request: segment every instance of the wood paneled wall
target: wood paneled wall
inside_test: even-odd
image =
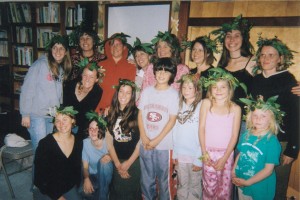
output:
[[[198,20],[210,18],[214,18],[235,17],[241,14],[245,17],[251,19],[251,17],[300,17],[300,1],[246,1],[214,2],[192,1],[189,6],[190,7],[189,14],[189,19],[198,18]],[[255,23],[250,34],[250,40],[255,49],[257,49],[256,42],[258,38],[258,33],[262,33],[262,36],[270,38],[276,36],[289,46],[293,50],[297,51],[298,53],[294,55],[294,64],[291,68],[291,71],[300,82],[300,27],[299,25],[289,26],[255,26]],[[199,36],[204,35],[219,27],[220,26],[212,26],[209,24],[206,26],[189,26],[187,22],[188,27],[187,32],[187,36],[189,40],[192,40]],[[300,158],[294,162],[291,174],[289,186],[299,192],[299,162]],[[191,67],[194,67],[193,63],[189,60],[189,53],[187,50],[185,57],[185,63]],[[219,59],[219,55],[215,56]]]

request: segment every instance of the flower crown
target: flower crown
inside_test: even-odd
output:
[[[245,84],[244,83],[240,83],[233,75],[227,72],[223,69],[219,67],[215,67],[208,70],[208,77],[201,77],[200,80],[205,90],[207,90],[209,86],[214,85],[220,80],[226,80],[229,82],[230,82],[234,89],[239,86],[243,89],[246,94],[247,94],[247,88]]]
[[[247,115],[250,111],[254,111],[256,109],[266,110],[270,110],[274,114],[276,122],[278,122],[278,124],[282,124],[283,122],[283,116],[285,116],[285,112],[281,111],[280,108],[280,104],[276,103],[277,98],[278,100],[278,94],[277,96],[273,96],[267,99],[267,101],[264,101],[263,96],[260,95],[258,96],[256,101],[253,99],[251,95],[250,94],[249,98],[242,98],[238,99],[243,103],[247,105],[245,106],[246,112]],[[245,116],[244,117],[245,119]]]
[[[182,84],[183,84],[183,83],[188,81],[191,82],[197,82],[197,87],[200,88],[201,88],[201,82],[199,78],[200,78],[200,75],[196,73],[197,74],[192,74],[188,73],[190,74],[185,74],[181,76],[181,78],[176,82]]]
[[[85,58],[81,60],[77,65],[78,69],[79,68],[82,72],[86,66],[90,71],[96,70],[99,75],[99,79],[98,82],[101,83],[103,79],[103,78],[105,75],[105,68],[104,70],[103,66],[98,66],[96,62],[92,61],[94,62],[89,62],[89,59],[87,58]]]
[[[107,126],[107,123],[100,115],[99,116],[97,112],[91,111],[89,112],[88,112],[85,114],[86,118],[90,121],[96,121],[98,126],[98,127],[104,131],[105,131]]]
[[[110,38],[108,38],[102,42],[100,46],[103,47],[107,41],[109,41],[117,39],[121,40],[122,43],[127,47],[129,52],[131,52],[132,48],[132,46],[131,45],[127,43],[127,37],[130,38],[130,36],[125,34],[122,31],[121,33],[117,33],[113,34]]]
[[[275,36],[275,37],[271,39],[263,38],[262,39],[261,34],[259,34],[259,38],[257,42],[258,48],[256,55],[256,61],[258,61],[261,53],[262,48],[265,46],[271,46],[277,50],[279,54],[279,55],[284,57],[283,64],[283,69],[287,69],[290,66],[294,64],[292,61],[293,57],[293,53],[297,53],[297,52],[292,50],[285,44]]]
[[[210,37],[211,36],[202,36],[192,41],[182,41],[181,45],[185,50],[186,48],[190,49],[193,43],[197,43],[195,42],[199,41],[203,42],[206,46],[207,48],[211,50],[211,52],[215,53],[219,53],[216,41],[215,40],[211,40]]]
[[[167,31],[166,30],[163,34],[163,32],[159,31],[157,35],[156,35],[154,39],[151,40],[151,43],[154,45],[156,45],[160,40],[165,41],[171,44],[174,49],[178,49],[179,52],[182,52],[183,50],[180,45],[178,41],[177,43],[177,38],[174,38],[174,36],[172,36],[171,32]]]
[[[49,115],[53,117],[54,117],[58,114],[62,114],[70,116],[75,117],[76,114],[78,114],[78,111],[73,109],[75,108],[72,106],[67,106],[65,107],[61,106],[59,107],[53,107],[49,108],[48,116]]]
[[[135,84],[136,83],[127,79],[119,79],[119,84],[117,85],[112,86],[113,88],[119,90],[120,87],[124,85],[128,85],[128,86],[132,87],[133,91],[139,91],[139,89],[137,85]]]
[[[232,23],[225,23],[218,29],[211,32],[211,34],[216,35],[217,35],[216,39],[215,40],[220,43],[223,43],[227,32],[231,32],[233,30],[239,30],[244,38],[249,38],[249,34],[252,27],[252,23],[251,25],[248,20],[243,18],[241,14],[234,19]]]
[[[154,51],[152,47],[153,47],[153,44],[149,43],[141,43],[140,39],[138,38],[136,38],[136,42],[135,40],[132,50],[131,51],[133,55],[136,51],[141,49],[142,50],[148,54],[150,55],[154,53]]]
[[[56,35],[54,35],[47,43],[45,47],[45,48],[47,51],[51,49],[55,44],[59,44],[63,45],[66,50],[68,50],[69,46],[69,43],[68,36]]]

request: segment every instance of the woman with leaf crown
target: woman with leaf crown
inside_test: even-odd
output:
[[[96,62],[89,62],[87,58],[85,58],[79,62],[77,67],[81,72],[81,80],[76,79],[71,81],[65,85],[63,97],[64,97],[63,106],[73,106],[79,113],[77,117],[77,130],[73,128],[73,132],[77,133],[81,136],[82,140],[88,136],[85,131],[88,127],[87,120],[85,116],[85,113],[91,110],[95,110],[98,104],[101,99],[103,92],[99,84],[104,76],[104,71],[101,66],[98,66]]]

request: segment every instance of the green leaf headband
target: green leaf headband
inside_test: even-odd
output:
[[[271,39],[263,38],[262,39],[261,34],[259,34],[259,38],[257,42],[258,48],[256,55],[256,61],[258,61],[261,53],[262,48],[265,46],[271,46],[277,50],[279,54],[279,55],[284,57],[283,64],[283,69],[287,69],[290,66],[294,64],[292,61],[293,57],[293,53],[297,53],[297,52],[292,50],[285,44],[275,36],[275,37]]]
[[[192,74],[188,73],[190,74],[185,74],[181,76],[181,78],[176,82],[182,84],[185,82],[192,82],[196,81],[197,83],[198,88],[201,88],[201,82],[199,78],[199,74]]]
[[[220,80],[225,80],[229,82],[230,82],[234,89],[239,86],[243,89],[246,94],[247,94],[247,88],[245,84],[244,83],[240,83],[233,75],[223,69],[219,67],[215,67],[208,70],[208,77],[201,77],[200,80],[205,90],[207,90],[209,86],[214,85]]]
[[[182,50],[183,52],[183,50],[180,45],[181,44],[177,44],[176,40],[177,39],[172,36],[171,32],[167,31],[166,30],[163,34],[163,32],[159,31],[157,35],[156,35],[154,39],[151,40],[151,43],[154,45],[156,45],[160,40],[165,41],[171,44],[174,49],[178,49],[180,53]]]
[[[69,45],[68,36],[54,35],[51,39],[46,45],[45,48],[47,51],[51,49],[55,44],[62,44],[67,51],[69,47]]]
[[[136,53],[134,52],[140,49],[144,51],[145,52],[150,55],[154,53],[153,47],[152,49],[153,44],[149,43],[141,43],[140,39],[138,38],[136,38],[136,42],[135,40],[132,50],[132,54]]]
[[[195,43],[199,41],[203,42],[206,45],[207,49],[211,50],[211,52],[215,53],[219,53],[216,41],[211,39],[210,40],[210,36],[202,36],[198,38],[196,39],[198,40],[188,41],[183,41],[181,44],[184,49],[189,48],[187,49],[191,49],[193,43]]]
[[[248,20],[243,18],[241,14],[234,19],[232,23],[226,23],[221,26],[222,27],[218,29],[211,32],[211,34],[216,35],[217,35],[216,39],[215,40],[220,43],[223,43],[227,32],[231,32],[233,30],[239,30],[244,38],[249,38],[249,33],[252,27],[252,23],[251,25]]]
[[[114,40],[117,39],[121,40],[121,41],[128,49],[130,53],[132,49],[132,46],[131,45],[127,43],[127,37],[130,38],[130,36],[125,34],[122,32],[120,33],[113,34],[110,38],[109,38],[103,41],[100,46],[104,46],[104,44],[108,41]]]
[[[267,99],[267,101],[264,101],[263,96],[258,96],[256,101],[253,99],[251,95],[250,94],[249,98],[242,98],[238,99],[243,103],[247,105],[245,106],[246,110],[246,114],[247,114],[251,111],[254,111],[255,109],[268,110],[269,110],[274,113],[275,118],[279,125],[283,123],[283,116],[285,116],[285,112],[281,111],[280,108],[280,104],[276,103],[277,98],[278,100],[278,94],[277,96],[273,96]],[[245,116],[244,117],[245,119]]]
[[[106,129],[107,123],[100,115],[99,116],[97,112],[91,111],[89,112],[88,112],[85,114],[86,118],[90,121],[96,121],[99,128],[103,130],[104,132]]]
[[[120,87],[124,85],[128,85],[128,86],[132,87],[134,93],[134,91],[139,91],[139,89],[135,83],[135,82],[125,79],[121,79],[120,78],[119,83],[120,84],[112,86],[113,88],[119,90]]]
[[[99,75],[99,83],[101,83],[103,78],[105,75],[105,68],[104,70],[103,66],[97,66],[99,65],[95,62],[93,61],[91,62],[90,63],[88,58],[85,58],[81,60],[77,65],[77,66],[82,72],[85,67],[86,67],[91,71],[96,70]]]
[[[78,114],[78,111],[74,110],[74,107],[72,106],[67,106],[65,107],[61,106],[58,108],[56,108],[56,114],[61,114],[70,116],[75,117],[76,114]]]

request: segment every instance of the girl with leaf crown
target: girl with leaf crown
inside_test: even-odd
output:
[[[202,157],[203,165],[203,174],[202,178],[203,184],[203,200],[220,199],[224,199],[228,200],[231,199],[232,186],[231,179],[231,172],[234,159],[233,155],[233,151],[237,141],[241,119],[241,108],[231,100],[233,96],[234,90],[240,84],[237,79],[232,76],[232,75],[221,68],[210,68],[208,78],[204,77],[201,77],[202,84],[207,91],[207,98],[202,100],[202,103],[200,111],[200,119],[199,132],[200,144],[203,155]]]
[[[265,101],[262,96],[258,96],[256,101],[251,96],[248,99],[244,98],[239,99],[246,105],[246,117],[247,130],[244,134],[243,133],[237,146],[239,153],[236,158],[233,170],[232,171],[232,182],[239,187],[238,191],[239,199],[267,200],[273,200],[275,195],[276,176],[274,169],[279,163],[281,148],[280,144],[276,136],[280,129],[279,124],[281,124],[284,113],[280,109],[280,105],[276,101],[278,96],[271,97]]]
[[[281,109],[287,114],[283,119],[283,123],[280,131],[278,135],[278,138],[281,143],[282,147],[281,165],[275,168],[277,177],[276,194],[275,199],[284,199],[286,196],[288,182],[292,161],[296,159],[298,155],[299,149],[299,97],[291,93],[291,89],[298,84],[297,82],[292,74],[287,69],[293,64],[292,60],[294,51],[290,50],[287,45],[276,37],[269,39],[260,37],[257,43],[258,47],[256,56],[259,68],[263,71],[261,74],[255,76],[253,80],[253,86],[251,92],[252,96],[262,95],[266,99],[272,96],[278,95],[278,102],[281,106]]]
[[[91,110],[95,110],[98,104],[101,99],[103,92],[99,84],[104,76],[104,71],[101,66],[98,66],[96,62],[89,62],[88,58],[85,58],[79,62],[77,67],[80,69],[81,76],[80,80],[76,79],[71,81],[65,85],[63,97],[64,97],[63,105],[68,106],[74,106],[75,109],[79,111],[77,119],[77,128],[72,130],[74,133],[78,133],[81,137],[83,139],[87,137],[85,131],[88,127],[87,120],[85,116],[85,113]]]
[[[83,140],[82,162],[83,166],[83,184],[82,188],[84,195],[91,199],[100,200],[108,200],[109,187],[112,177],[113,169],[113,165],[110,157],[108,153],[107,143],[105,137],[107,122],[100,116],[95,111],[90,111],[85,114],[89,124],[88,130],[87,130],[89,137]]]
[[[120,79],[118,85],[114,87],[116,91],[115,91],[107,118],[108,124],[108,129],[106,136],[108,146],[108,150],[114,163],[112,183],[110,189],[109,199],[114,200],[119,199],[134,200],[138,200],[142,198],[140,188],[140,177],[139,148],[140,133],[139,131],[137,118],[138,116],[138,110],[135,104],[135,92],[137,88],[136,84],[132,81],[125,79]]]

